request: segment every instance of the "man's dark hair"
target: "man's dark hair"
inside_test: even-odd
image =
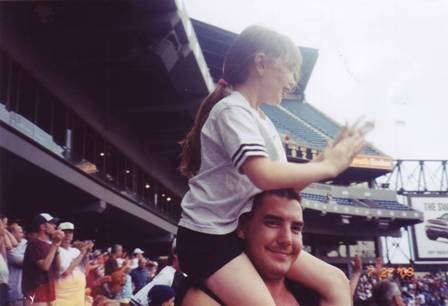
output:
[[[116,254],[121,247],[122,250],[122,245],[118,244],[114,244],[111,249],[111,254]]]
[[[278,189],[274,190],[264,191],[258,194],[254,197],[253,208],[254,211],[259,205],[262,201],[263,198],[268,195],[273,195],[291,200],[295,200],[299,202],[300,203],[301,202],[301,198],[298,192],[292,188],[287,188],[283,189]]]

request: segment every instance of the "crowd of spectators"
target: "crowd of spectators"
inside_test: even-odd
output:
[[[439,272],[435,273],[417,273],[411,277],[403,277],[396,273],[389,275],[388,280],[397,284],[401,292],[401,297],[405,305],[410,306],[419,306],[423,305],[428,306],[448,306],[448,276],[446,272]],[[355,305],[374,305],[372,301],[372,296],[373,288],[385,278],[373,274],[363,273],[359,280],[355,293]]]
[[[92,241],[75,241],[76,225],[71,222],[62,222],[46,213],[41,213],[33,219],[30,232],[25,234],[21,224],[9,221],[5,218],[0,218],[0,306],[9,305],[13,306],[34,305],[94,305],[157,305],[170,306],[174,305],[175,294],[185,276],[181,273],[175,252],[175,246],[167,257],[154,260],[146,258],[143,249],[135,248],[129,256],[120,244],[116,244],[105,250],[96,249]],[[411,277],[403,277],[396,273],[389,275],[388,280],[398,285],[403,303],[408,306],[448,306],[448,275],[444,272],[427,274],[417,273]],[[354,259],[354,272],[352,277],[355,305],[375,305],[372,296],[375,287],[384,277],[378,274],[362,271],[362,261]]]
[[[21,224],[14,222],[8,222],[8,218],[0,218],[0,306],[46,305],[69,306],[91,305],[98,306],[131,305],[131,299],[135,293],[142,291],[145,296],[141,298],[145,305],[156,306],[174,306],[175,291],[171,288],[176,270],[172,264],[158,272],[163,264],[167,262],[172,256],[157,260],[146,258],[142,249],[136,247],[128,257],[122,246],[116,243],[106,250],[95,249],[93,241],[82,241],[74,240],[76,225],[71,222],[63,222],[47,213],[41,213],[33,219],[29,233],[25,233]],[[154,282],[155,277],[159,279],[156,285],[147,286]],[[168,272],[168,281],[165,274],[173,268],[173,273]]]

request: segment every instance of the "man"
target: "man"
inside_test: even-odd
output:
[[[130,261],[130,268],[133,269],[137,268],[139,260],[143,258],[144,251],[139,248],[135,248],[133,252],[133,256],[131,260]]]
[[[293,294],[285,277],[301,251],[302,244],[303,217],[298,195],[293,189],[285,189],[265,192],[256,196],[251,213],[242,215],[237,233],[239,237],[244,240],[246,253],[260,274],[277,305],[300,305]],[[221,305],[220,299],[211,292],[204,293],[209,290],[189,289],[181,305],[188,306],[204,306]]]
[[[14,237],[19,245],[9,250],[7,254],[8,262],[9,274],[9,285],[8,300],[11,306],[16,306],[23,305],[23,295],[21,285],[22,287],[23,262],[26,248],[27,246],[27,241],[24,237],[25,235],[22,227],[17,222],[13,222],[8,227],[10,232]]]
[[[159,262],[155,261],[148,260],[146,266],[147,269],[151,280],[156,276],[158,268],[158,263]]]
[[[402,299],[400,290],[397,284],[393,282],[385,280],[386,281],[381,281],[374,286],[372,292],[373,299],[378,306],[406,306]]]
[[[84,272],[80,267],[81,262],[85,259],[88,252],[93,246],[91,243],[82,243],[81,249],[72,247],[75,227],[73,223],[69,222],[64,222],[58,225],[58,230],[63,231],[64,233],[59,250],[60,268],[58,277],[55,284],[56,292],[56,300],[55,305],[61,306],[68,305],[80,305],[84,304],[85,297],[86,279]]]
[[[151,279],[150,276],[148,269],[146,268],[147,260],[144,258],[140,258],[138,261],[138,267],[134,269],[130,272],[130,274],[134,287],[134,293],[136,293],[148,283],[149,283]]]
[[[174,239],[173,243],[170,255],[169,255],[167,264],[152,280],[152,281],[145,286],[132,297],[131,301],[131,305],[148,305],[148,293],[153,286],[158,285],[166,285],[171,287],[178,291],[181,284],[185,277],[183,273],[181,272],[179,262],[176,251],[176,242]]]
[[[106,262],[105,265],[105,271],[106,275],[110,275],[119,269],[121,265],[118,260],[121,260],[121,258],[123,254],[123,247],[119,244],[115,244],[111,249],[111,254],[109,258]]]
[[[61,243],[64,233],[56,230],[57,219],[46,213],[43,213],[36,216],[32,222],[33,231],[35,232],[34,238],[29,240],[24,256],[23,269],[22,290],[25,297],[25,305],[42,306],[50,305],[55,299],[55,287],[54,280],[59,268],[59,262],[58,249]]]
[[[105,282],[97,288],[96,293],[95,300],[93,304],[96,305],[111,305],[115,306],[115,305],[119,306],[120,304],[118,296],[122,290],[126,283],[126,274],[122,271],[116,271],[110,275],[110,281]]]

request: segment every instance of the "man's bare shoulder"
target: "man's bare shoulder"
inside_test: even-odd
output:
[[[190,288],[185,295],[182,301],[182,306],[220,306],[220,304],[216,302],[216,301],[203,291],[201,289],[191,288]]]

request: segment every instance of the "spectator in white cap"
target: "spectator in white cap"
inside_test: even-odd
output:
[[[88,243],[82,243],[81,249],[72,247],[75,227],[73,223],[69,222],[64,222],[59,224],[58,229],[64,232],[65,235],[59,248],[60,265],[59,276],[55,284],[56,292],[56,300],[55,304],[59,306],[72,305],[83,305],[85,298],[86,277],[83,268],[81,268],[81,263],[90,249],[92,248],[92,245]]]
[[[23,270],[22,289],[25,299],[27,305],[44,305],[51,304],[55,299],[55,288],[54,279],[59,267],[59,262],[58,249],[64,236],[64,232],[56,230],[57,218],[53,218],[49,213],[43,213],[36,216],[32,222],[32,230],[36,233],[28,243],[25,253],[23,265]]]
[[[177,291],[180,287],[182,282],[185,276],[180,269],[179,261],[177,255],[176,247],[176,243],[177,242],[173,241],[172,248],[168,258],[168,263],[151,281],[135,294],[131,300],[133,305],[148,305],[148,294],[151,288],[156,285],[166,285],[172,287]]]
[[[144,251],[139,248],[135,248],[133,252],[132,257],[130,261],[130,268],[133,269],[137,268],[138,266],[138,261],[143,258]]]

